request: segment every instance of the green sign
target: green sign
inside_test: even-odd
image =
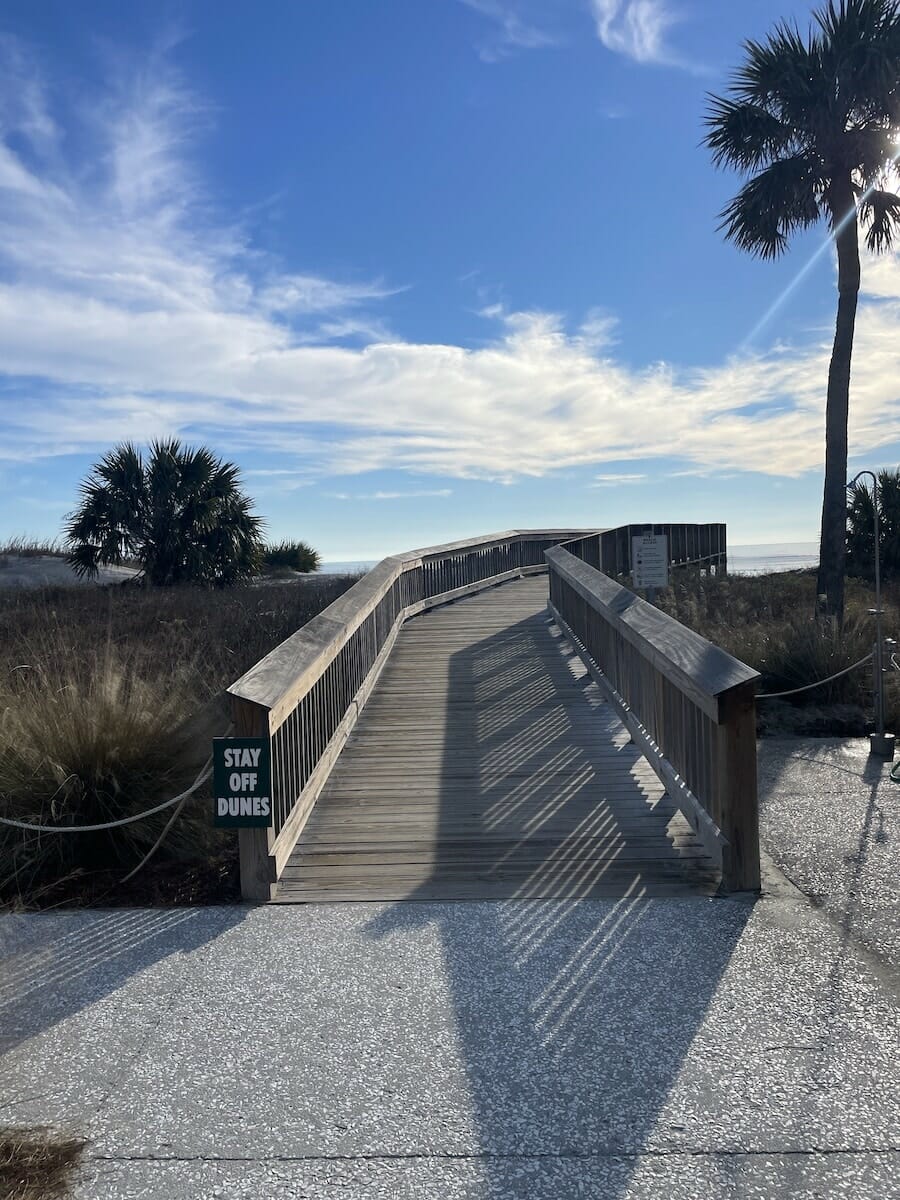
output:
[[[224,737],[213,739],[213,824],[218,827],[235,828],[268,827],[272,825],[271,775],[269,741],[263,737]]]

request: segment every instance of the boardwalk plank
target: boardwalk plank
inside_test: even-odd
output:
[[[402,627],[392,654],[287,864],[275,898],[279,902],[434,899],[534,899],[712,894],[719,882],[700,843],[663,792],[661,783],[546,616],[547,579],[539,577],[510,583],[421,614]]]

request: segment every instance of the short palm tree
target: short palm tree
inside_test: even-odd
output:
[[[873,580],[874,576],[875,548],[874,530],[875,488],[858,479],[848,490],[847,575]],[[879,523],[879,553],[881,576],[884,581],[900,580],[900,469],[883,469],[877,473],[877,496]]]
[[[860,278],[858,231],[861,222],[871,252],[889,249],[900,227],[900,196],[896,193],[895,171],[900,139],[900,0],[833,0],[813,15],[815,24],[805,38],[793,25],[779,24],[764,42],[745,42],[745,61],[732,77],[727,97],[711,96],[705,141],[716,163],[747,173],[750,177],[722,214],[725,236],[743,249],[767,259],[786,251],[791,233],[826,219],[835,239],[838,264],[838,313],[827,387],[825,472],[818,591],[827,597],[828,611],[842,620],[845,562],[847,438],[851,357]]]
[[[261,519],[252,513],[252,501],[241,491],[238,467],[218,459],[208,448],[187,448],[176,440],[153,442],[146,458],[131,444],[120,445],[104,456],[81,486],[81,504],[68,520],[65,532],[71,547],[67,561],[80,576],[95,576],[100,565],[137,561],[147,582],[158,586],[185,583],[216,585],[234,583],[258,572],[261,552]]]

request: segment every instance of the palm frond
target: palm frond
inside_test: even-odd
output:
[[[721,214],[722,221],[719,227],[728,239],[743,249],[762,258],[775,258],[786,250],[790,232],[816,224],[822,214],[822,183],[815,165],[803,156],[792,156],[775,162],[748,181]]]
[[[704,139],[705,145],[712,150],[715,166],[727,165],[740,170],[752,170],[791,150],[796,139],[792,129],[760,104],[734,100],[710,95],[708,112],[705,121],[708,131]]]
[[[824,71],[833,81],[836,101],[842,113],[848,118],[872,120],[889,116],[900,76],[900,3],[895,0],[830,0],[824,9],[812,15],[819,29]]]
[[[81,578],[95,578],[98,573],[100,563],[98,547],[86,542],[81,542],[71,548],[66,557],[66,561],[76,575]]]
[[[866,230],[866,243],[870,251],[878,253],[892,248],[895,236],[900,235],[900,196],[894,193],[880,190],[871,190],[859,204],[860,218]]]
[[[823,77],[819,40],[811,35],[805,40],[795,25],[780,23],[764,41],[749,40],[744,44],[745,61],[734,74],[730,90],[739,101],[763,106],[798,128],[805,127],[817,107],[828,101]]]
[[[126,443],[113,449],[98,462],[84,487],[100,481],[108,488],[112,488],[122,495],[139,495],[143,484],[143,461],[139,451],[132,443]]]

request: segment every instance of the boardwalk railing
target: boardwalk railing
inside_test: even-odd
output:
[[[632,571],[632,538],[648,533],[666,535],[670,568],[674,569],[692,567],[709,573],[724,574],[727,568],[726,526],[720,523],[683,524],[632,524],[591,532],[566,544],[566,549],[577,558],[613,577],[621,577]]]
[[[721,864],[724,887],[730,890],[757,889],[760,885],[756,761],[755,690],[758,673],[645,601],[560,545],[548,550],[551,611],[607,697],[614,704],[636,742],[709,851]]]
[[[242,891],[245,898],[267,900],[331,770],[376,681],[403,621],[424,609],[521,575],[546,571],[545,550],[561,542],[586,534],[585,530],[514,530],[387,557],[337,600],[270,653],[229,688],[236,734],[266,737],[270,743],[274,821],[270,829],[243,829],[239,831]]]

